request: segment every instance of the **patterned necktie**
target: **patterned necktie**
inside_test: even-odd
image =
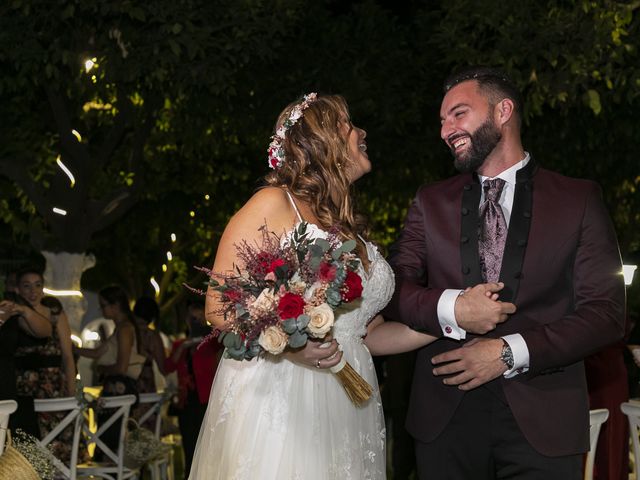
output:
[[[480,213],[479,238],[479,253],[481,268],[483,279],[487,282],[498,282],[507,233],[507,226],[503,211],[498,202],[506,180],[498,178],[483,181],[484,196],[484,202],[481,206]]]

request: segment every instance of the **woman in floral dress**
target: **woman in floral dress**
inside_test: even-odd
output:
[[[40,272],[30,269],[26,269],[18,273],[18,292],[38,314],[48,319],[52,326],[52,335],[44,339],[38,339],[25,335],[20,337],[15,357],[16,367],[16,388],[19,396],[40,399],[73,396],[75,392],[75,380],[76,370],[72,352],[69,323],[59,301],[53,297],[45,297],[43,292],[44,280]],[[73,429],[68,427],[52,445],[54,455],[63,460],[70,458],[71,452]],[[42,437],[56,426],[65,415],[60,413],[39,413],[38,420]]]

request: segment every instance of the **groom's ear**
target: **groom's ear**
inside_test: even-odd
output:
[[[500,126],[502,126],[510,121],[514,115],[515,106],[512,100],[508,98],[503,98],[496,106],[496,114],[497,120]]]

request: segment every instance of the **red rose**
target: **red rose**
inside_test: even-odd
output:
[[[344,284],[341,291],[342,295],[343,302],[350,302],[360,297],[362,293],[362,281],[359,275],[352,271],[348,271]]]
[[[260,252],[256,258],[260,265],[263,275],[269,273],[274,272],[277,267],[285,265],[285,260],[278,258],[271,254],[266,252]]]
[[[285,261],[282,259],[276,259],[271,262],[268,270],[267,273],[274,272],[276,268],[285,265]]]
[[[334,280],[336,275],[337,268],[334,266],[326,262],[321,262],[319,270],[319,279],[324,282],[330,282]]]
[[[288,292],[281,297],[278,304],[278,312],[281,319],[284,320],[292,318],[296,318],[304,312],[305,300],[299,295]]]

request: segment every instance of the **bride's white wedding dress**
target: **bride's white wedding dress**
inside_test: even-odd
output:
[[[240,361],[224,358],[218,367],[207,410],[200,432],[189,480],[385,480],[385,431],[381,402],[372,358],[362,340],[368,323],[390,300],[394,286],[394,278],[390,267],[374,245],[366,243],[370,264],[368,272],[361,272],[363,287],[362,299],[358,306],[348,311],[341,311],[334,325],[334,336],[343,348],[344,357],[374,389],[373,397],[361,408],[352,405],[336,377],[328,370],[305,367],[282,358],[269,355],[248,361]],[[326,237],[326,233],[310,223],[309,228],[313,236]]]

